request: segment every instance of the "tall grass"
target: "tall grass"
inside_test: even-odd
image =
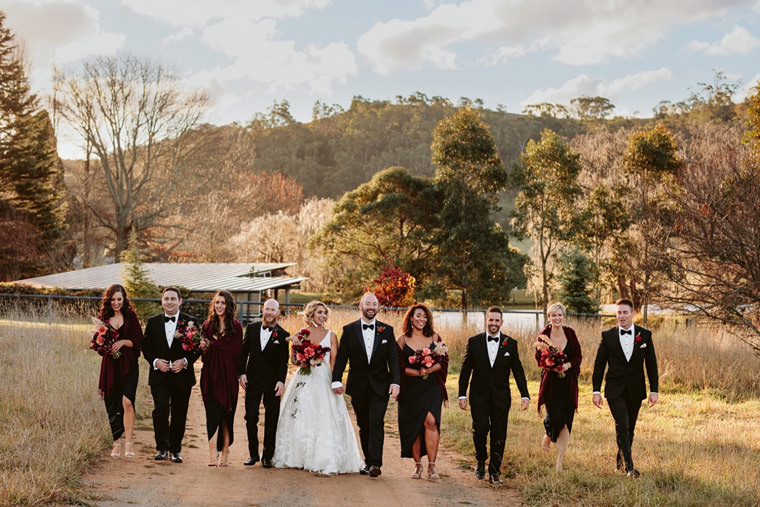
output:
[[[0,321],[0,386],[0,467],[2,471],[0,503],[30,505],[53,502],[66,502],[75,497],[81,474],[92,458],[108,444],[107,420],[102,403],[97,394],[99,357],[87,348],[84,331],[87,327],[62,324],[48,325],[45,320],[24,314],[24,322],[19,322],[19,314]]]

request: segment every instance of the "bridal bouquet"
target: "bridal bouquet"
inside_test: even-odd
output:
[[[567,355],[552,345],[546,335],[540,334],[534,347],[540,352],[539,363],[540,367],[547,370],[556,372],[560,378],[564,377],[565,375],[563,368],[564,363],[567,362]]]
[[[419,350],[416,350],[414,355],[409,356],[408,360],[410,364],[410,366],[419,369],[426,368],[430,368],[436,364],[440,363],[442,358],[447,355],[448,351],[447,346],[441,341],[436,342],[438,343],[433,342],[429,346]],[[423,375],[423,379],[427,379],[427,375]]]
[[[110,325],[96,318],[92,318],[93,322],[96,326],[94,330],[90,331],[91,335],[92,335],[90,349],[94,350],[102,355],[110,354],[115,359],[119,359],[121,355],[120,351],[113,352],[112,347],[119,338],[119,332]]]
[[[308,329],[301,329],[292,340],[292,352],[295,363],[300,366],[300,372],[308,376],[311,372],[311,367],[319,366],[323,363],[325,355],[331,349],[328,347],[323,347],[319,344],[314,344],[309,341],[308,337],[310,333]]]
[[[200,349],[200,342],[205,339],[200,328],[195,325],[195,322],[190,321],[186,323],[182,322],[178,323],[174,338],[180,340],[183,350],[193,353],[197,353]]]

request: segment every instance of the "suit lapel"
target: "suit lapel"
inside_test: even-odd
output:
[[[362,322],[360,318],[356,323],[355,327],[356,331],[355,331],[360,347],[364,354],[367,359],[367,364],[369,364],[371,360],[371,357],[367,357],[366,347],[364,340],[363,330],[362,326]]]
[[[610,330],[610,334],[609,339],[610,339],[612,348],[619,354],[623,361],[627,363],[620,339],[620,331],[619,326],[617,326]]]

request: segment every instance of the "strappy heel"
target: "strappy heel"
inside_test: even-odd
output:
[[[122,441],[118,440],[114,442],[112,450],[110,454],[111,458],[119,458],[120,456],[121,442]]]
[[[440,479],[440,477],[436,470],[435,466],[435,462],[428,462],[428,479],[431,480],[436,480]]]
[[[125,451],[124,456],[127,458],[133,458],[135,455],[133,448],[133,442],[131,441],[126,441],[125,444]]]
[[[420,479],[422,475],[423,470],[422,463],[420,462],[415,462],[415,470],[413,474],[411,476],[412,479]]]

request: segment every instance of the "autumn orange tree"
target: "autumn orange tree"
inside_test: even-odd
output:
[[[377,296],[379,304],[385,307],[394,308],[405,307],[413,304],[414,300],[415,288],[416,280],[410,273],[404,272],[401,268],[388,264],[373,282],[372,286],[367,288],[368,291],[372,292]]]

